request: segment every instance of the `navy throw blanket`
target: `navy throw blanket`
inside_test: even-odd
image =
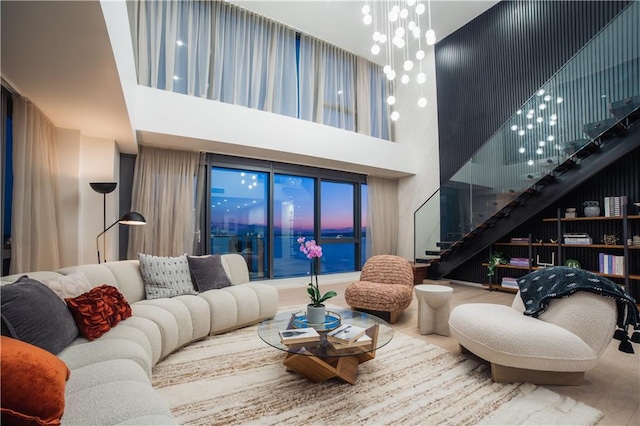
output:
[[[635,353],[630,342],[640,343],[640,321],[635,299],[622,290],[619,286],[610,280],[579,268],[571,268],[563,266],[555,266],[534,271],[518,279],[520,294],[526,309],[524,314],[533,317],[537,317],[548,309],[550,299],[567,297],[578,291],[585,291],[611,298],[615,300],[618,314],[617,323],[618,328],[613,337],[620,341],[619,350],[628,353]],[[628,335],[630,325],[635,329],[630,339]]]

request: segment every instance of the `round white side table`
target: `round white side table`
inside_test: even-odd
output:
[[[449,336],[449,327],[448,323],[450,311],[450,300],[453,293],[453,288],[441,285],[417,285],[414,287],[418,302],[418,326],[420,330],[420,334],[437,334],[445,336]]]

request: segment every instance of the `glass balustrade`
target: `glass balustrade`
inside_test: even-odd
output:
[[[580,157],[585,146],[596,140],[604,140],[612,129],[619,126],[624,116],[640,105],[640,2],[634,2],[604,28],[522,105],[462,167],[459,171],[423,204],[414,214],[415,232],[415,259],[429,258],[428,253],[445,249],[488,220],[524,192],[543,179],[571,157]]]

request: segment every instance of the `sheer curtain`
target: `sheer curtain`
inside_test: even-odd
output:
[[[391,254],[395,255],[397,251],[399,217],[398,202],[398,181],[370,176],[367,178],[368,192],[367,249],[371,251],[366,255],[370,256],[384,254]]]
[[[225,2],[217,1],[140,1],[134,21],[138,37],[138,71],[140,84],[147,86],[225,102],[295,117],[297,113],[296,38],[295,30]]]
[[[357,115],[357,128],[358,132],[368,135],[388,140],[393,140],[390,130],[391,129],[390,110],[386,100],[391,88],[389,82],[385,77],[381,67],[363,58],[357,58],[357,65],[356,105]]]
[[[55,204],[55,180],[57,176],[56,132],[53,124],[28,100],[17,96],[13,96],[13,170],[12,231],[12,245],[10,274],[41,270],[53,270],[59,268],[59,251]]]
[[[356,59],[354,55],[318,39],[302,34],[300,38],[299,69],[299,85],[300,109],[299,118],[333,126],[343,129],[355,131],[356,127],[355,117],[356,113],[355,91],[356,71]]]
[[[192,253],[196,228],[196,189],[200,154],[196,152],[182,151],[141,146],[136,162],[132,196],[132,210],[141,213],[147,221],[146,226],[135,226],[130,228],[128,258],[137,258],[138,252],[160,256],[175,256],[187,253]]]

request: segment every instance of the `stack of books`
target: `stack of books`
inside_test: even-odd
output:
[[[529,237],[512,237],[510,240],[511,243],[520,244],[525,244],[530,242]]]
[[[366,334],[366,329],[361,327],[349,324],[344,324],[328,333],[326,337],[328,342],[336,349],[344,349],[354,347],[367,345],[372,341],[371,337]]]
[[[564,244],[579,245],[590,245],[593,243],[592,239],[588,234],[584,233],[563,233]]]
[[[512,277],[503,277],[502,279],[501,286],[507,288],[519,289],[518,282],[517,284],[517,279]]]
[[[622,216],[623,207],[624,208],[628,205],[628,196],[612,196],[610,197],[604,197],[604,209],[605,217],[615,217]]]
[[[522,266],[529,267],[530,265],[530,260],[527,258],[520,258],[512,257],[508,263],[512,266]]]
[[[285,345],[297,344],[301,343],[316,342],[320,340],[320,336],[318,332],[313,328],[293,328],[279,331],[281,342]]]
[[[608,255],[609,254],[599,253],[599,272],[601,273],[615,275],[624,275],[624,256]]]

